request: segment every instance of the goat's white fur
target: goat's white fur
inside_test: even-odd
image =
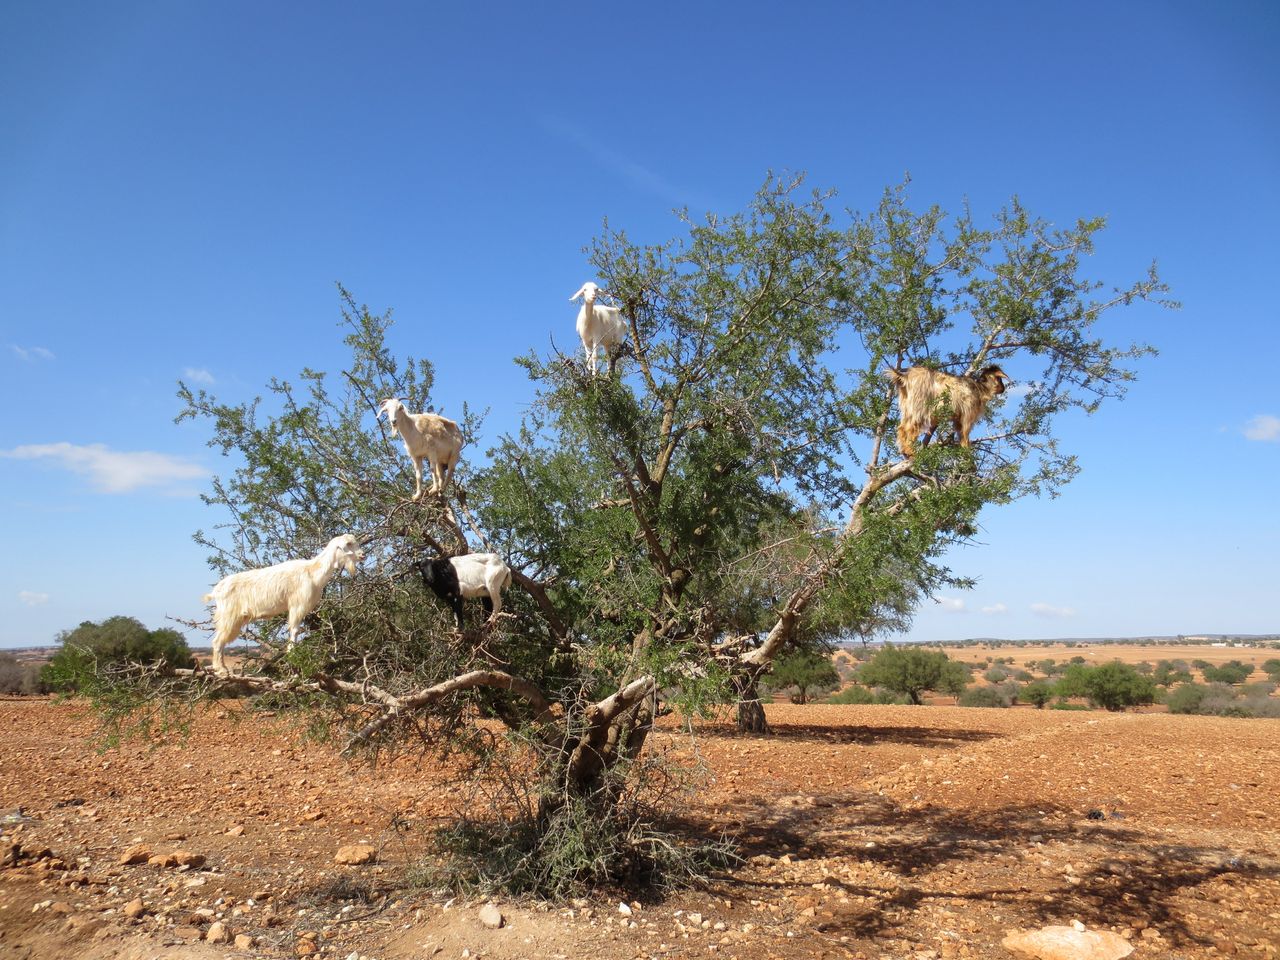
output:
[[[610,361],[610,372],[613,368],[613,354],[625,341],[628,325],[622,316],[620,307],[596,305],[597,296],[604,292],[593,282],[587,282],[569,300],[574,301],[582,297],[583,302],[577,317],[576,328],[586,354],[587,364],[593,377],[597,370],[597,350],[602,347]]]
[[[494,608],[489,618],[492,622],[502,610],[502,591],[510,587],[512,576],[510,569],[498,553],[472,553],[449,558],[457,574],[460,594],[463,598],[489,597]]]
[[[353,576],[363,555],[356,537],[348,534],[333,538],[318,555],[310,559],[289,560],[269,567],[240,572],[223,577],[203,599],[214,602],[215,635],[212,641],[212,668],[219,674],[228,674],[223,657],[225,647],[238,636],[242,628],[251,621],[288,613],[289,647],[294,646],[301,621],[318,605],[328,582],[341,567]]]
[[[401,436],[407,453],[413,464],[416,484],[413,499],[418,500],[422,495],[422,462],[424,458],[429,461],[432,477],[431,493],[443,493],[448,485],[459,460],[463,441],[462,432],[456,422],[439,415],[427,413],[409,414],[399,399],[389,398],[381,402],[378,416],[386,416],[393,435]]]

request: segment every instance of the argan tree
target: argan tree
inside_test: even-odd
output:
[[[202,535],[218,571],[310,554],[337,532],[360,533],[369,559],[355,583],[335,581],[298,649],[237,681],[194,674],[188,694],[266,693],[328,722],[354,751],[464,734],[479,717],[498,720],[530,759],[529,850],[577,816],[598,827],[626,809],[659,713],[731,703],[818,621],[856,633],[892,597],[920,597],[955,579],[940,562],[944,551],[973,537],[981,510],[1029,495],[1054,494],[1077,472],[1074,457],[1053,436],[1059,415],[1121,395],[1145,346],[1112,343],[1098,328],[1112,308],[1164,295],[1154,270],[1130,286],[1108,292],[1082,272],[1102,220],[1054,228],[1013,202],[989,221],[910,209],[905,188],[890,189],[867,215],[838,212],[829,193],[803,194],[799,180],[769,180],[741,214],[682,220],[683,234],[669,243],[642,246],[610,228],[588,249],[592,276],[615,296],[631,329],[617,375],[592,377],[573,351],[531,351],[516,360],[535,392],[521,425],[486,451],[472,417],[456,486],[447,497],[408,501],[407,464],[373,417],[379,399],[399,394],[413,410],[431,410],[429,363],[395,361],[384,342],[391,317],[374,315],[343,294],[350,364],[337,376],[306,370],[296,382],[274,381],[267,404],[227,405],[183,387],[184,416],[210,422],[214,443],[237,461],[208,498],[231,518],[219,535]],[[897,411],[883,370],[921,364],[967,375],[995,361],[1016,380],[1017,390],[997,400],[965,449],[943,428],[906,458],[894,446]],[[491,548],[508,559],[516,579],[498,624],[461,633],[406,571],[416,557]],[[270,649],[277,625],[266,624],[255,636]],[[563,341],[572,343],[571,312],[565,312]]]

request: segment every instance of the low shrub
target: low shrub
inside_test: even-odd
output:
[[[830,704],[845,705],[864,705],[876,703],[876,696],[873,691],[860,685],[855,684],[830,696],[826,702]]]

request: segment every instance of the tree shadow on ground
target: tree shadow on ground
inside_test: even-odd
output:
[[[1197,889],[1221,877],[1243,885],[1280,881],[1280,859],[1242,857],[1235,851],[1213,846],[1171,845],[1129,821],[1087,819],[1088,811],[1043,804],[1008,806],[990,810],[961,810],[902,804],[878,794],[852,791],[838,794],[791,797],[770,804],[729,810],[743,856],[758,860],[724,878],[725,886],[801,895],[817,881],[851,900],[846,907],[821,919],[815,928],[826,936],[868,938],[905,932],[911,924],[913,913],[926,902],[969,901],[997,905],[1026,927],[1082,920],[1088,927],[1149,926],[1159,930],[1168,944],[1206,946],[1231,928],[1249,923],[1246,917],[1218,905],[1210,892]],[[866,881],[841,875],[841,861],[854,866],[873,865],[881,880]],[[1197,912],[1218,914],[1189,926],[1180,899],[1199,893]],[[799,862],[780,868],[776,858],[790,852]],[[1057,860],[1050,876],[1040,870],[1047,856]],[[805,861],[820,859],[826,862],[806,868]],[[708,823],[695,828],[705,837]]]
[[[998,738],[1005,734],[977,730],[937,728],[919,726],[912,727],[892,726],[851,726],[810,723],[801,724],[791,723],[772,725],[772,733],[766,735],[741,732],[729,724],[713,723],[699,726],[699,735],[707,738],[767,742],[792,740],[864,745],[881,744],[895,744],[926,747],[952,747]]]

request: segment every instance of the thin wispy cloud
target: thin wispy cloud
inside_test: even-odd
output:
[[[938,597],[934,597],[933,601],[939,605],[941,609],[949,613],[963,613],[967,612],[964,598]]]
[[[202,368],[187,367],[182,371],[185,378],[196,383],[208,385],[212,385],[216,383],[215,377],[206,369]]]
[[[50,350],[41,346],[22,347],[16,344],[10,344],[11,349],[15,355],[25,362],[31,363],[42,360],[49,361],[56,359],[55,354]]]
[[[22,445],[9,450],[0,450],[0,457],[25,461],[46,461],[73,473],[87,477],[92,487],[100,492],[115,494],[132,492],[144,488],[159,488],[164,492],[182,495],[194,495],[195,491],[183,485],[206,477],[209,473],[204,467],[179,457],[151,451],[115,451],[102,444],[78,445],[65,442],[48,444]]]
[[[1062,606],[1057,606],[1040,602],[1030,604],[1031,611],[1039,616],[1056,619],[1063,619],[1075,616],[1076,612],[1073,608]]]
[[[46,593],[23,590],[18,592],[17,596],[19,601],[25,605],[31,607],[39,606],[48,602],[50,595]]]
[[[592,136],[583,128],[560,117],[540,116],[539,120],[546,129],[563,138],[592,157],[596,162],[636,187],[681,205],[707,210],[711,206],[703,199],[675,185],[659,174]]]
[[[1021,381],[1008,386],[1005,392],[1005,396],[1010,400],[1014,400],[1024,398],[1039,387],[1039,383],[1032,381]]]
[[[991,605],[982,607],[981,612],[988,615],[1000,615],[1008,612],[1008,606],[1001,601]]]
[[[1243,429],[1244,436],[1249,440],[1267,442],[1280,442],[1280,417],[1267,414],[1263,414],[1254,417]]]

